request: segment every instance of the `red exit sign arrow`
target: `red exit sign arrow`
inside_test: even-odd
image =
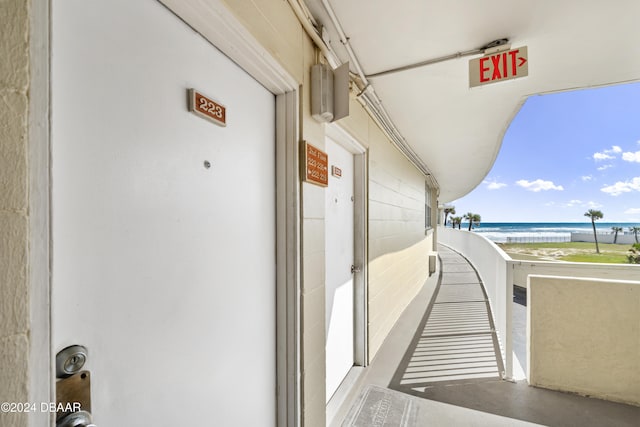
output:
[[[528,50],[526,46],[515,48],[508,51],[499,52],[479,58],[476,58],[469,61],[469,83],[470,87],[474,87],[497,82],[528,76]]]

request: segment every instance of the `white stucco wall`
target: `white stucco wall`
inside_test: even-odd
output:
[[[29,330],[28,283],[28,238],[28,169],[27,154],[29,111],[28,107],[30,78],[29,71],[29,2],[17,0],[0,1],[0,101],[0,402],[23,402],[29,400],[28,358],[30,343]],[[26,426],[28,414],[0,413],[0,425]]]
[[[531,275],[529,279],[529,286],[527,303],[528,367],[529,384],[540,387],[571,392],[640,406],[640,310],[640,282]]]

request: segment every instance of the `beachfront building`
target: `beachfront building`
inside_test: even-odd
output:
[[[525,420],[551,424],[527,414],[535,404],[519,404],[532,385],[599,397],[585,403],[621,423],[636,419],[639,404],[638,325],[640,278],[637,268],[567,267],[515,263],[478,235],[438,228],[439,207],[466,194],[483,180],[496,158],[506,128],[528,96],[640,80],[638,1],[486,2],[275,0],[99,0],[23,1],[0,1],[0,185],[0,426],[88,425],[109,426],[177,425],[272,426],[368,425],[386,419],[386,425],[467,425],[469,420],[485,425],[515,425]],[[529,287],[526,373],[513,353],[512,284]],[[430,372],[451,346],[468,355],[463,375],[447,359]],[[548,409],[556,401],[560,418],[567,394],[543,395],[534,399]],[[501,396],[475,407],[469,395]],[[589,355],[569,336],[589,340]],[[68,413],[77,402],[86,413]]]

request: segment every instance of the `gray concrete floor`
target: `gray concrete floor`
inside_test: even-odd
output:
[[[410,425],[421,426],[519,426],[530,425],[598,427],[640,427],[640,408],[606,401],[530,387],[525,381],[514,383],[492,379],[465,381],[454,381],[428,387],[419,396],[405,394],[417,408],[417,415]],[[405,362],[405,356],[414,339],[416,333],[422,324],[425,313],[437,288],[439,275],[439,270],[427,282],[399,319],[370,366],[362,370],[350,390],[343,395],[342,400],[328,416],[328,426],[340,427],[361,394],[370,386],[378,386],[388,389],[399,366]],[[515,345],[516,355],[521,358],[524,344],[523,337],[523,306],[514,303],[516,334],[520,334],[520,343]]]

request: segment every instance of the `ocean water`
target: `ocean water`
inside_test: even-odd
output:
[[[515,243],[534,242],[567,242],[571,240],[571,233],[592,233],[593,231],[591,222],[578,223],[492,223],[486,222],[474,228],[475,232],[483,235],[494,242],[500,243],[511,242]],[[618,235],[626,234],[630,234],[628,229],[635,226],[640,227],[640,223],[626,223],[596,222],[596,232],[600,234],[612,234],[611,228],[615,226],[624,228],[622,232]],[[468,229],[468,223],[463,223],[461,228],[465,229],[465,224]]]

